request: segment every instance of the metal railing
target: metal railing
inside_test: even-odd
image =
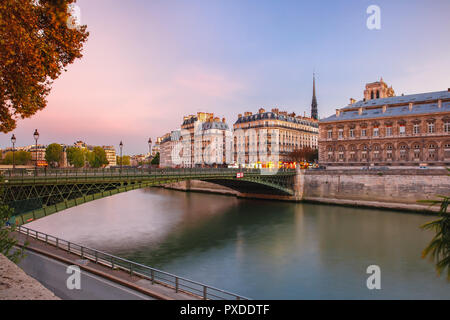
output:
[[[131,177],[157,177],[180,176],[191,176],[232,175],[242,171],[244,174],[261,175],[261,169],[243,168],[240,169],[236,168],[154,168],[150,169],[138,168],[128,168],[124,169],[112,168],[90,169],[45,169],[39,168],[38,170],[32,169],[10,169],[2,171],[1,174],[4,179],[12,178],[16,180],[33,180],[46,178],[59,179],[70,179],[96,178],[105,179]],[[294,174],[296,170],[282,168],[280,169],[273,169],[274,174]]]
[[[57,248],[76,255],[100,265],[113,269],[126,271],[130,276],[135,275],[151,281],[152,284],[159,284],[173,289],[176,293],[180,292],[190,294],[205,300],[249,300],[248,298],[181,277],[141,264],[112,255],[98,250],[87,247],[41,232],[22,226],[17,226],[15,230],[27,236],[53,246]]]

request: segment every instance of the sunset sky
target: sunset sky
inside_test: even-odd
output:
[[[365,83],[383,79],[395,89],[397,95],[446,90],[450,85],[450,18],[450,0],[421,1],[405,0],[334,0],[330,1],[192,0],[78,0],[82,23],[87,25],[90,35],[82,59],[77,61],[56,81],[48,98],[48,107],[31,118],[19,121],[17,130],[0,136],[0,148],[9,147],[12,133],[17,136],[17,146],[33,144],[33,130],[38,129],[41,135],[40,143],[57,142],[71,144],[78,139],[94,145],[117,145],[123,140],[125,154],[145,153],[148,149],[147,141],[179,127],[183,116],[201,111],[213,112],[220,117],[225,117],[231,127],[240,112],[276,107],[299,114],[310,113],[313,69],[316,73],[317,96],[320,117],[325,117],[349,103],[349,98],[361,99]],[[381,30],[368,30],[366,8],[373,3],[381,7]]]

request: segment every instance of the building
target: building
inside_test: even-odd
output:
[[[39,143],[36,147],[36,145],[32,145],[25,147],[25,151],[27,151],[31,153],[31,158],[33,162],[37,162],[39,164],[45,165],[46,161],[45,159],[46,147],[45,145],[39,145]]]
[[[408,95],[395,96],[394,90],[381,80],[377,82],[367,84],[363,100],[356,102],[352,98],[348,106],[336,110],[336,114],[319,121],[319,160],[321,164],[347,166],[378,165],[389,166],[450,165],[450,90]]]
[[[157,137],[155,144],[152,146],[151,151],[152,149],[151,153],[151,157],[153,158],[158,154],[156,153],[160,153],[160,144],[162,140],[162,137]]]
[[[130,158],[130,165],[133,166],[139,166],[143,164],[146,159],[146,155],[142,154],[138,154],[140,155],[132,155]]]
[[[226,122],[225,118],[214,117],[214,113],[198,112],[197,115],[193,115],[185,116],[181,128],[180,139],[182,146],[182,153],[180,166],[186,167],[219,166],[226,164],[226,153],[229,149],[231,161],[231,154],[232,132]],[[227,150],[227,140],[229,141],[230,146]]]
[[[233,126],[234,132],[235,162],[239,165],[254,167],[277,166],[273,161],[286,162],[290,162],[289,155],[293,151],[305,147],[318,148],[318,120],[311,117],[298,116],[294,113],[288,113],[275,108],[270,111],[260,108],[258,113],[247,112],[238,115],[238,119]],[[265,143],[261,139],[267,139]],[[314,110],[312,107],[312,114]]]
[[[116,152],[114,147],[112,146],[104,146],[102,147],[105,151],[106,157],[108,162],[109,162],[108,166],[116,166],[117,164]]]
[[[181,134],[180,130],[176,130],[169,133],[165,134],[162,138],[160,145],[160,167],[174,167],[178,166],[172,161],[172,158],[174,150],[179,143],[180,142]]]

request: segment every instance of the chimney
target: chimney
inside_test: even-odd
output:
[[[261,113],[259,114],[265,113],[265,109],[264,108],[260,108],[258,112]]]
[[[226,120],[223,116],[222,121],[224,124],[226,121]]]
[[[440,109],[442,106],[442,101],[440,98],[438,101],[438,108]]]
[[[279,113],[279,109],[277,108],[273,108],[271,111],[276,114],[278,114]]]
[[[244,116],[251,116],[252,114],[252,112],[246,112],[245,111]]]
[[[242,118],[242,114],[238,114],[238,118]]]
[[[356,101],[355,99],[351,98],[350,99],[350,105],[354,104]]]
[[[409,111],[412,111],[413,107],[413,103],[409,103]]]

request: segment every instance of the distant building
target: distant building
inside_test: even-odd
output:
[[[278,153],[277,157],[279,162],[285,162],[289,161],[289,154],[294,151],[305,147],[318,148],[318,121],[311,117],[298,116],[294,113],[288,113],[275,108],[270,111],[260,108],[258,113],[247,112],[238,115],[238,119],[233,126],[234,132],[235,161],[239,165],[257,167],[263,166],[274,167],[279,165],[264,157],[267,155],[275,155]],[[267,137],[265,141],[261,141],[265,133]],[[241,130],[241,134],[237,134],[238,130]]]
[[[222,165],[226,163],[226,142],[228,138],[231,143],[232,132],[226,123],[225,118],[221,120],[212,113],[198,112],[197,115],[190,115],[184,117],[181,127],[181,135],[180,139],[183,146],[181,164],[184,167],[197,167],[213,165]]]
[[[336,114],[320,121],[319,157],[320,163],[327,165],[354,166],[369,165],[381,165],[385,166],[396,165],[450,165],[450,90],[408,95],[395,96],[394,90],[381,80],[377,82],[367,84],[364,93],[364,99],[357,102],[352,98],[348,106],[336,110]]]
[[[179,144],[181,136],[180,130],[176,130],[166,134],[162,137],[162,139],[160,143],[160,167],[174,167],[178,166],[172,161],[172,155],[174,151],[174,148]]]
[[[31,153],[31,158],[33,162],[38,161],[38,163],[41,162],[46,162],[45,160],[46,146],[44,145],[39,145],[39,143],[36,147],[36,145],[31,145],[24,148],[25,150]]]
[[[108,162],[109,162],[108,166],[116,166],[117,164],[116,152],[114,147],[112,146],[104,146],[102,147],[105,151],[106,157]]]
[[[134,155],[130,157],[130,165],[133,166],[138,166],[143,163],[146,159],[146,155],[142,154],[138,154],[140,155]]]

